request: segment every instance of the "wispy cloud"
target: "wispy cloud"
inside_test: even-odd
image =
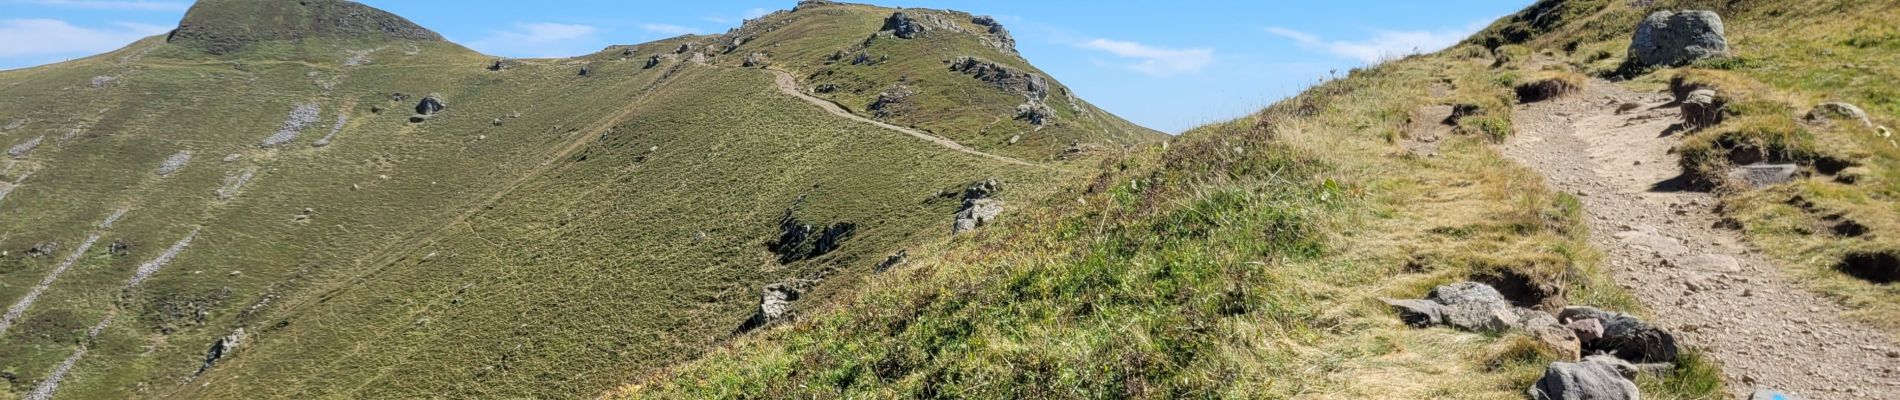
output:
[[[486,53],[531,57],[545,57],[566,56],[583,53],[592,48],[598,48],[600,40],[597,36],[599,29],[589,25],[541,22],[537,23],[517,23],[513,30],[491,32],[489,36],[468,43],[469,47]]]
[[[52,19],[0,19],[0,57],[42,56],[55,55],[87,55],[117,49],[142,38],[167,32],[170,27],[124,22],[117,23],[105,28],[92,28],[76,26],[62,20]]]
[[[1209,48],[1176,49],[1147,45],[1135,42],[1098,38],[1077,44],[1082,48],[1103,51],[1135,62],[1125,65],[1131,69],[1149,75],[1162,77],[1185,73],[1196,73],[1213,62],[1213,50]]]
[[[190,6],[189,2],[134,0],[14,0],[10,2],[15,3],[48,6],[81,8],[103,10],[157,11],[184,11]]]
[[[1481,28],[1478,23],[1458,29],[1407,31],[1375,30],[1372,37],[1361,41],[1326,40],[1310,33],[1279,27],[1265,28],[1268,33],[1290,39],[1305,48],[1323,51],[1336,56],[1354,59],[1370,64],[1374,64],[1408,55],[1440,50],[1456,43]]]
[[[772,12],[773,11],[763,8],[752,8],[747,10],[744,14],[744,19],[752,19],[764,16]]]
[[[699,29],[677,25],[667,24],[644,24],[640,27],[647,31],[662,34],[675,36],[679,35],[694,34],[700,33]]]

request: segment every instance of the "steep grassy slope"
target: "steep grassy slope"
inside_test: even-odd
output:
[[[1729,102],[1724,123],[1689,134],[1677,149],[1684,154],[1684,175],[1718,187],[1725,200],[1722,209],[1756,244],[1792,266],[1815,287],[1858,309],[1855,316],[1900,334],[1900,285],[1879,281],[1880,270],[1900,273],[1900,214],[1900,145],[1879,129],[1900,125],[1900,88],[1891,83],[1900,78],[1900,37],[1891,21],[1900,18],[1900,3],[1889,1],[1856,2],[1844,1],[1804,2],[1682,0],[1657,2],[1649,8],[1633,8],[1615,1],[1545,1],[1514,18],[1502,21],[1473,39],[1472,44],[1498,46],[1500,54],[1539,55],[1555,67],[1630,79],[1632,83],[1654,90],[1688,86],[1714,87]],[[1671,8],[1706,9],[1719,12],[1724,18],[1733,55],[1682,67],[1630,72],[1620,63],[1631,39],[1626,30],[1650,10]],[[1757,158],[1803,165],[1803,180],[1753,191],[1722,180],[1731,167]],[[1807,120],[1808,111],[1825,102],[1849,102],[1867,111],[1872,127],[1842,118],[1830,123]],[[1865,260],[1873,275],[1857,268],[1853,260]]]
[[[1417,120],[1415,109],[1456,104],[1510,105],[1512,82],[1500,79],[1490,54],[1455,51],[1400,60],[1329,82],[1250,117],[1196,129],[1169,144],[1103,162],[1100,174],[1042,202],[1034,215],[1014,220],[1003,229],[937,243],[908,269],[880,275],[818,316],[739,341],[706,357],[634,381],[609,395],[636,398],[1519,398],[1555,356],[1521,334],[1492,336],[1406,326],[1377,298],[1416,298],[1438,283],[1518,276],[1557,288],[1538,301],[1637,310],[1642,307],[1609,280],[1587,238],[1577,198],[1547,191],[1540,177],[1505,160],[1488,143],[1511,132],[1509,109],[1479,111],[1436,143],[1431,157],[1409,148],[1437,120]],[[1723,384],[1712,365],[1690,352],[1671,371],[1638,379],[1646,398],[1694,399],[1718,397]]]
[[[716,37],[676,38],[567,60],[513,60],[493,71],[494,59],[434,38],[393,16],[339,1],[202,2],[185,19],[210,36],[151,38],[111,54],[49,66],[0,73],[0,144],[17,150],[0,163],[0,300],[23,311],[0,337],[1,397],[27,396],[57,377],[59,397],[555,397],[602,391],[650,368],[688,359],[729,338],[757,307],[761,286],[794,278],[826,277],[800,304],[813,303],[847,289],[893,251],[948,235],[963,186],[992,177],[1004,183],[1005,202],[1048,196],[1052,181],[1074,173],[1058,167],[1012,164],[959,152],[879,127],[839,118],[776,89],[769,71],[739,68],[733,55],[715,54],[704,64],[677,57],[653,65],[622,50],[667,48]],[[766,246],[779,237],[781,217],[797,203],[793,216],[814,226],[851,223],[857,228],[837,251],[784,263]],[[801,35],[861,38],[876,30],[848,30],[808,29]],[[442,113],[416,117],[414,108],[427,95],[447,103]],[[1152,131],[1119,124],[1129,142],[1153,138]],[[972,79],[957,85],[997,90]],[[1020,98],[984,110],[1016,107]]]
[[[801,86],[864,116],[921,129],[984,150],[1037,161],[1057,159],[1073,142],[1082,151],[1119,152],[1122,145],[1157,141],[1164,136],[1111,115],[1076,97],[1069,89],[1018,55],[1007,30],[993,19],[954,11],[922,9],[894,9],[856,4],[804,1],[796,9],[767,14],[723,35],[693,38],[687,45],[696,51],[719,55],[712,63],[738,67],[752,57],[759,66],[789,71],[801,78]],[[631,54],[648,59],[681,49],[644,46]],[[1019,107],[1040,104],[1046,116],[1040,124],[1019,113]],[[997,66],[979,73],[976,68],[961,68],[954,62],[965,57]],[[901,33],[893,29],[893,20],[909,21],[912,27]]]

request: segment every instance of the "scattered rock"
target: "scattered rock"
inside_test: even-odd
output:
[[[1702,10],[1676,11],[1656,11],[1647,17],[1637,27],[1628,52],[1633,62],[1640,66],[1680,66],[1702,59],[1729,55],[1722,19],[1715,12]]]
[[[819,281],[808,279],[795,279],[789,281],[768,285],[761,289],[761,299],[758,311],[751,317],[740,325],[736,332],[743,333],[784,322],[794,320],[796,316],[792,304],[799,299],[801,294],[816,285]]]
[[[221,160],[226,163],[234,162],[238,161],[242,159],[242,154],[234,153],[226,156]]]
[[[990,83],[1035,100],[1046,100],[1049,88],[1046,78],[1038,74],[1023,71],[997,63],[973,57],[963,56],[955,59],[950,63],[949,70],[972,76],[982,81]]]
[[[29,154],[40,145],[45,137],[42,135],[20,142],[8,149],[8,155],[16,158],[23,157]]]
[[[1763,188],[1775,185],[1795,181],[1800,170],[1799,166],[1795,164],[1755,164],[1736,167],[1729,173],[1728,177],[1732,182],[1742,183],[1754,188]]]
[[[57,242],[42,242],[29,247],[25,252],[26,256],[34,258],[49,256],[56,252],[59,246]]]
[[[108,253],[116,257],[122,257],[130,254],[131,244],[121,239],[116,239],[108,246]]]
[[[415,108],[416,114],[424,116],[430,116],[438,113],[442,111],[446,108],[445,104],[438,96],[430,95],[422,99]]]
[[[96,76],[91,78],[90,83],[90,87],[96,89],[110,86],[117,82],[120,78],[117,76],[103,75],[105,76]]]
[[[821,256],[837,249],[848,239],[856,233],[857,226],[849,222],[841,222],[828,225],[821,231],[796,217],[795,213],[806,199],[802,196],[784,212],[779,222],[779,237],[768,245],[768,249],[777,255],[781,263],[789,263]]]
[[[183,168],[191,160],[193,153],[191,150],[181,150],[163,161],[163,162],[156,172],[160,176],[167,176]]]
[[[669,54],[663,55],[657,54],[650,57],[643,66],[643,69],[650,69],[655,67],[666,61],[677,58],[676,56]]]
[[[584,77],[591,76],[592,71],[592,67],[587,65],[583,65],[578,69],[577,76]]]
[[[1521,332],[1528,334],[1565,359],[1576,360],[1582,355],[1583,342],[1572,328],[1559,322],[1558,318],[1546,312],[1513,306],[1505,296],[1489,285],[1477,282],[1459,282],[1435,287],[1425,299],[1401,300],[1381,299],[1399,312],[1400,319],[1411,326],[1421,328],[1442,325],[1468,331],[1488,333]]]
[[[492,63],[486,69],[490,71],[503,71],[514,68],[515,64],[512,60],[504,58],[496,60]]]
[[[1621,359],[1644,363],[1671,363],[1675,361],[1679,352],[1678,346],[1672,334],[1654,327],[1635,317],[1622,313],[1605,311],[1590,307],[1567,307],[1559,315],[1560,321],[1575,321],[1587,319],[1595,319],[1601,322],[1604,328],[1600,338],[1582,342],[1583,350],[1587,353],[1609,354]]]
[[[1051,107],[1039,100],[1031,99],[1016,108],[1015,115],[1015,119],[1024,121],[1037,126],[1043,126],[1049,123],[1053,118],[1055,113]]]
[[[1586,342],[1594,341],[1603,337],[1604,331],[1604,327],[1601,320],[1591,318],[1572,321],[1566,324],[1581,342]]]
[[[283,145],[293,141],[308,127],[316,122],[320,116],[321,108],[315,103],[302,103],[295,106],[278,130],[266,138],[260,143],[260,147],[269,148]]]
[[[1547,367],[1545,374],[1527,392],[1532,400],[1614,400],[1621,399],[1636,400],[1641,398],[1639,391],[1635,384],[1619,372],[1614,365],[1594,360],[1579,362],[1562,362],[1554,363]]]
[[[1841,102],[1829,102],[1818,105],[1807,113],[1806,120],[1813,123],[1827,123],[1837,120],[1851,121],[1868,128],[1875,128],[1875,125],[1864,110],[1852,104]]]
[[[767,64],[768,57],[765,53],[759,52],[754,52],[747,55],[743,58],[742,66],[747,68],[760,67],[765,67]]]
[[[906,264],[908,260],[907,250],[900,250],[895,253],[887,257],[887,259],[877,265],[875,269],[876,272],[885,272],[896,267]]]

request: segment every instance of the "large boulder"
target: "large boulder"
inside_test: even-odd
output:
[[[431,95],[424,98],[419,102],[415,108],[416,114],[426,116],[433,115],[442,111],[446,108],[444,102],[436,96]]]
[[[1614,365],[1596,360],[1589,360],[1581,362],[1557,362],[1548,366],[1544,375],[1526,392],[1532,400],[1637,400],[1641,398],[1639,390],[1636,385],[1622,374]]]
[[[1650,14],[1637,27],[1628,53],[1632,61],[1640,66],[1681,66],[1701,59],[1728,55],[1728,47],[1721,18],[1715,12],[1702,10],[1672,11],[1664,10]]]

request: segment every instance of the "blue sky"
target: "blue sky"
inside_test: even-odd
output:
[[[867,2],[889,6],[948,8],[995,16],[1015,34],[1021,54],[1096,105],[1141,124],[1170,133],[1243,115],[1298,91],[1334,72],[1378,62],[1385,57],[1445,47],[1497,18],[1523,8],[1531,0],[1454,0],[1423,2],[1394,0],[1278,1],[1136,1],[876,0]],[[748,18],[795,5],[795,0],[679,1],[642,1],[360,0],[365,3],[405,16],[471,48],[491,54],[518,57],[570,56],[596,51],[610,44],[632,44],[688,33],[720,33]],[[138,38],[168,32],[190,5],[184,0],[0,0],[0,69],[29,67],[116,49]]]

